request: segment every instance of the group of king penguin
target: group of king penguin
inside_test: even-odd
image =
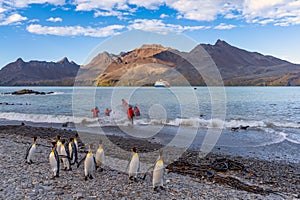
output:
[[[64,164],[63,165],[63,169],[67,171],[72,171],[71,165],[77,164],[77,169],[82,162],[84,162],[84,172],[85,180],[92,179],[94,178],[94,172],[99,168],[102,173],[104,167],[105,161],[105,154],[101,140],[94,156],[90,145],[88,151],[84,157],[78,163],[78,134],[76,134],[74,138],[70,138],[67,145],[65,139],[61,139],[60,135],[55,136],[57,140],[51,141],[52,147],[49,157],[50,166],[53,173],[53,178],[59,177],[60,163]],[[159,156],[152,167],[148,169],[142,178],[144,181],[147,174],[153,167],[153,178],[152,180],[153,190],[164,189],[163,182],[165,169],[162,154],[162,150],[159,150]],[[131,149],[132,153],[131,157],[128,161],[126,171],[128,171],[129,180],[137,182],[139,172],[140,168],[140,162],[139,158],[138,149],[135,147]],[[25,159],[27,164],[31,164],[33,163],[32,159],[35,153],[38,144],[37,141],[37,136],[32,137],[33,142],[27,149]]]

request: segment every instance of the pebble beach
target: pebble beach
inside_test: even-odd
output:
[[[129,182],[125,170],[118,170],[111,164],[118,165],[121,169],[128,162],[126,156],[122,156],[108,143],[104,143],[104,147],[107,153],[108,158],[103,172],[96,171],[94,179],[84,180],[83,164],[77,168],[74,164],[71,171],[60,170],[60,177],[53,179],[48,157],[51,150],[50,140],[54,139],[57,134],[59,134],[66,138],[73,137],[77,132],[65,129],[58,129],[46,127],[37,127],[12,125],[0,126],[0,153],[1,157],[0,168],[1,179],[0,180],[0,195],[1,199],[124,199],[236,199],[300,199],[300,163],[283,163],[279,162],[263,161],[256,159],[210,154],[199,160],[194,152],[186,152],[177,162],[185,161],[199,166],[209,163],[218,158],[228,158],[240,162],[247,167],[247,171],[230,171],[218,173],[218,176],[229,176],[234,177],[250,185],[257,186],[268,192],[251,192],[241,189],[236,188],[230,184],[218,182],[213,179],[185,172],[173,165],[172,169],[167,167],[164,179],[165,190],[153,191],[151,175],[147,176],[145,180],[140,179],[136,182]],[[159,149],[161,144],[153,143],[137,139],[133,139],[116,136],[110,136],[110,140],[124,149],[128,150],[134,146],[139,146],[142,152],[148,149]],[[31,137],[34,135],[39,135],[37,149],[31,165],[27,164],[24,159],[26,150],[31,143]],[[84,143],[87,139],[94,140],[90,134],[80,134],[81,144],[81,148],[79,152],[79,158],[83,158],[85,154],[85,148]],[[95,139],[100,136],[94,135]],[[187,168],[187,172],[191,169]],[[151,163],[152,158],[149,158]]]

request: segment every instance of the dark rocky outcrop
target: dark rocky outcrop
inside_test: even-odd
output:
[[[60,85],[73,85],[77,72],[80,66],[73,62],[69,62],[65,56],[63,59],[57,62],[34,61],[24,62],[20,57],[14,62],[7,65],[0,70],[0,86],[22,86],[26,85],[35,86]]]
[[[41,92],[28,89],[21,89],[23,90],[19,90],[11,93],[13,95],[18,95],[31,94],[40,95],[53,94],[53,92]]]
[[[16,91],[9,93],[11,92],[5,93],[2,94],[17,95],[21,95],[30,94],[41,95],[52,94],[55,92],[41,92],[28,89],[24,89]]]

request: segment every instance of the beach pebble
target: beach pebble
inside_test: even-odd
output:
[[[55,195],[63,195],[64,193],[64,191],[58,191],[53,194]]]

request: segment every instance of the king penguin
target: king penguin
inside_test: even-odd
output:
[[[81,160],[77,165],[77,169],[80,166],[83,161],[84,161],[84,170],[85,180],[89,179],[88,178],[92,179],[95,177],[93,177],[96,165],[96,161],[92,151],[91,148],[91,146],[89,146],[89,149],[87,153],[83,159],[81,159]]]
[[[74,163],[78,163],[78,159],[77,157],[78,155],[75,143],[74,142],[74,138],[70,138],[68,145],[70,159],[71,161],[71,165],[76,164]]]
[[[66,170],[71,171],[70,158],[69,151],[67,147],[65,145],[65,141],[63,138],[61,141],[61,145],[60,154],[58,155],[65,156],[62,159],[65,171]]]
[[[131,159],[130,163],[129,164],[129,171],[128,169],[129,180],[134,180],[135,182],[137,181],[137,177],[138,173],[140,167],[139,156],[137,152],[138,149],[135,147],[131,149],[133,153]]]
[[[165,169],[163,160],[162,155],[162,150],[159,151],[159,156],[154,166],[153,173],[153,181],[152,179],[153,186],[153,190],[157,190],[159,185],[160,189],[164,189],[163,184],[164,169]]]
[[[96,170],[99,166],[101,172],[102,170],[103,172],[103,169],[105,161],[105,156],[103,147],[102,142],[103,141],[100,141],[98,149],[97,149],[95,158],[96,160]]]
[[[58,153],[56,149],[57,145],[57,143],[58,142],[54,141],[52,143],[51,141],[52,147],[52,148],[51,152],[49,156],[50,166],[51,166],[51,170],[54,174],[53,178],[58,177],[59,177],[59,158]]]
[[[32,158],[36,150],[37,144],[36,139],[38,138],[35,136],[33,137],[32,138],[33,142],[27,149],[25,158],[26,162],[26,163],[31,164],[33,163]]]
[[[95,169],[95,158],[92,151],[90,146],[89,145],[89,150],[85,158],[84,165],[85,180],[89,179],[87,178],[93,179],[93,177]]]

